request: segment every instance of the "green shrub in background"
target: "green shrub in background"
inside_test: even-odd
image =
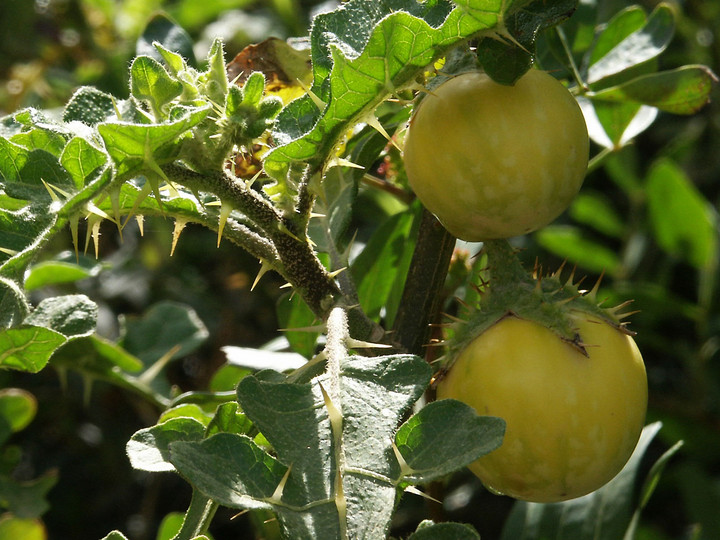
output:
[[[245,58],[277,60],[233,82],[224,65],[243,46],[271,35],[303,36],[308,6],[292,2],[86,2],[7,2],[1,9],[5,117],[0,128],[0,297],[3,433],[0,538],[44,538],[42,518],[51,537],[99,538],[116,528],[131,538],[192,538],[202,534],[289,538],[478,537],[468,525],[429,523],[448,519],[472,524],[487,538],[717,538],[717,481],[717,186],[717,105],[702,108],[712,92],[717,53],[711,22],[719,9],[711,2],[646,8],[596,3],[353,1],[315,18],[305,44],[268,41]],[[556,505],[516,503],[489,494],[463,473],[449,474],[500,444],[502,425],[451,401],[413,407],[433,376],[425,361],[428,323],[439,323],[438,312],[457,313],[456,296],[472,304],[484,272],[422,210],[407,187],[399,152],[387,135],[399,146],[416,88],[438,68],[447,75],[479,62],[494,78],[511,82],[527,69],[531,58],[571,86],[585,110],[593,148],[586,185],[565,216],[535,234],[514,240],[523,260],[557,268],[564,259],[584,273],[605,275],[599,295],[616,304],[633,297],[640,312],[632,320],[650,377],[650,422],[635,455],[621,475],[591,496]],[[28,28],[35,28],[39,39],[21,47]],[[418,484],[442,504],[417,497]],[[372,348],[359,355],[370,343],[392,343],[391,350]],[[279,326],[286,341],[271,340]],[[277,288],[287,280],[293,295]],[[152,12],[165,7],[171,18]]]

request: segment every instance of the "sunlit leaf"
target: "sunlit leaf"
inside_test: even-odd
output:
[[[694,114],[708,102],[713,82],[718,81],[710,69],[704,66],[688,65],[677,69],[640,76],[622,84],[605,89],[592,94],[592,99],[595,103],[602,101],[617,103],[637,103],[654,107],[664,111],[676,114]]]
[[[591,57],[593,61],[588,69],[587,82],[593,84],[605,78],[648,61],[656,57],[666,48],[674,33],[675,26],[673,9],[669,4],[660,3],[648,17],[645,25],[629,34],[611,48],[607,46],[616,41],[620,25],[610,25],[609,30],[613,37],[601,43],[603,55],[596,54]],[[630,15],[624,14],[623,18],[632,17],[632,21],[625,22],[631,27],[636,26],[639,17],[635,12]],[[623,30],[620,35],[627,31]]]
[[[671,255],[685,260],[697,268],[704,268],[716,261],[718,247],[717,216],[709,203],[680,168],[669,159],[662,159],[656,163],[649,172],[646,185],[650,218],[656,240],[661,247]]]

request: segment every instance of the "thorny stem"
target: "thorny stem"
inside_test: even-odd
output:
[[[341,540],[347,540],[347,505],[344,493],[343,474],[346,468],[345,454],[342,440],[343,430],[343,422],[340,380],[341,363],[347,355],[346,343],[349,337],[348,321],[346,312],[343,308],[337,307],[330,312],[327,322],[328,327],[326,348],[328,381],[325,398],[334,439],[335,461],[337,470],[335,476],[335,502],[338,512]]]
[[[424,347],[428,341],[430,326],[439,315],[441,295],[456,240],[452,235],[446,231],[433,215],[423,208],[416,247],[411,263],[397,316],[395,322],[393,340],[409,353],[424,356]]]
[[[287,280],[302,297],[316,316],[325,321],[335,305],[352,305],[352,299],[346,299],[333,278],[318,259],[306,235],[306,230],[300,231],[274,207],[272,203],[242,181],[235,178],[225,171],[201,174],[181,166],[170,163],[162,168],[170,179],[192,190],[212,193],[246,216],[259,229],[250,236],[232,238],[253,254],[260,257]],[[367,317],[361,309],[355,307],[349,310],[348,317],[355,336],[360,339],[378,339],[380,333],[376,324]],[[258,246],[262,246],[266,253],[272,253],[273,258],[264,258],[259,253]],[[304,201],[305,207],[310,202]],[[253,247],[251,240],[257,244]]]

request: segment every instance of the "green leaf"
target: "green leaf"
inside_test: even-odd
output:
[[[310,220],[308,234],[316,244],[318,251],[332,254],[341,249],[340,242],[342,236],[346,231],[352,216],[352,207],[357,195],[358,187],[351,174],[340,167],[334,167],[328,171],[322,183],[315,188],[319,192],[314,211],[321,216]]]
[[[97,324],[98,306],[85,295],[68,295],[66,296],[53,297],[42,300],[33,312],[23,322],[28,325],[47,327],[69,338],[88,336],[94,333]]]
[[[97,275],[102,267],[94,260],[84,256],[78,258],[78,263],[65,258],[57,260],[52,260],[44,261],[30,267],[26,276],[24,286],[25,290],[30,291],[48,286],[74,282]]]
[[[625,225],[611,204],[610,201],[599,193],[584,191],[577,196],[569,208],[569,215],[577,222],[589,226],[598,231],[610,237],[620,238],[623,234],[625,230]]]
[[[327,104],[321,112],[309,97],[296,100],[278,116],[276,139],[282,144],[267,155],[264,168],[279,183],[270,191],[280,194],[291,191],[292,187],[284,183],[292,162],[304,161],[317,168],[332,155],[331,150],[353,125],[393,93],[412,82],[418,73],[436,58],[473,35],[497,26],[504,1],[466,0],[449,12],[447,3],[420,3],[404,1],[369,3],[356,0],[343,4],[337,11],[319,15],[314,19],[311,40],[314,75],[313,91]]]
[[[38,519],[23,519],[7,514],[0,517],[0,540],[47,540],[48,537],[46,529],[42,522]]]
[[[502,540],[538,540],[549,538],[556,540],[617,540],[622,538],[631,520],[634,501],[634,493],[633,486],[636,481],[642,459],[650,443],[661,427],[659,423],[653,423],[644,429],[639,442],[629,461],[617,476],[607,484],[594,492],[582,497],[560,503],[546,504],[519,502],[515,504],[503,530]]]
[[[171,460],[181,474],[206,495],[227,506],[245,508],[273,508],[282,527],[292,538],[337,538],[345,526],[349,538],[385,538],[402,474],[390,442],[401,417],[422,393],[431,378],[432,369],[419,358],[411,356],[393,356],[369,358],[355,356],[344,359],[341,364],[341,381],[338,407],[342,409],[342,437],[334,432],[330,418],[332,414],[321,385],[331,384],[326,374],[306,384],[289,383],[284,375],[267,371],[246,377],[238,385],[238,399],[243,410],[272,446],[277,458],[269,456],[247,437],[228,433],[217,434],[199,443],[176,443],[171,445]],[[346,519],[340,516],[336,502],[336,478],[342,479],[347,509]],[[342,452],[343,459],[338,461],[338,452]]]
[[[716,263],[718,248],[717,216],[710,204],[675,163],[668,159],[661,159],[653,165],[647,176],[646,187],[649,216],[655,238],[661,248],[674,257],[685,260],[697,268],[707,268]]]
[[[513,84],[532,66],[536,36],[545,29],[560,22],[570,16],[576,9],[578,2],[574,0],[566,0],[549,3],[542,0],[509,2],[504,5],[505,11],[503,18],[505,30],[512,38],[503,33],[481,40],[476,49],[478,60],[487,74],[494,80],[502,84]]]
[[[141,359],[146,366],[150,365],[178,346],[171,357],[176,358],[189,354],[202,344],[208,338],[208,331],[193,309],[185,305],[169,301],[163,301],[154,305],[140,317],[129,317],[125,319],[125,333],[122,344],[127,351]]]
[[[363,250],[353,262],[350,270],[357,287],[360,303],[367,315],[378,320],[384,309],[385,321],[388,326],[392,325],[398,308],[402,290],[415,246],[416,228],[419,222],[418,214],[421,208],[418,204],[413,212],[404,212],[396,214],[378,227]]]
[[[161,424],[166,422],[171,419],[180,418],[193,419],[201,423],[207,429],[214,415],[205,410],[199,405],[195,403],[183,403],[183,404],[172,407],[166,410],[161,414],[156,423]]]
[[[19,325],[24,319],[30,311],[30,307],[25,296],[24,292],[16,282],[5,278],[0,275],[0,328],[10,328]]]
[[[99,123],[104,121],[115,114],[115,100],[112,96],[93,87],[84,86],[77,89],[66,105],[63,116],[63,121],[67,122],[78,121],[89,126],[94,126]]]
[[[4,177],[3,188],[6,194],[14,198],[32,201],[42,201],[48,205],[52,199],[47,184],[64,189],[75,187],[69,175],[61,166],[57,158],[47,151],[38,149],[30,150],[4,139],[0,138],[0,176]]]
[[[25,327],[5,330],[0,333],[0,367],[13,369],[32,373],[36,373],[43,369],[55,351],[67,341],[66,337],[56,331],[41,327]]]
[[[112,370],[119,368],[124,371],[131,372],[137,372],[141,370],[143,366],[142,362],[115,343],[97,335],[93,335],[88,338],[89,345],[91,345],[98,360],[107,364],[107,369]]]
[[[165,117],[164,108],[169,102],[182,94],[183,86],[179,81],[171,77],[162,65],[156,60],[148,56],[139,56],[134,59],[130,69],[131,79],[131,90],[134,97],[140,100],[145,100],[149,102],[157,120]]]
[[[234,508],[271,508],[269,500],[282,480],[287,468],[265,452],[246,436],[232,433],[220,433],[198,442],[176,442],[170,446],[170,460],[175,467],[195,488],[208,495],[221,504]]]
[[[249,435],[253,427],[252,423],[246,415],[240,410],[237,402],[229,402],[220,405],[217,410],[207,429],[207,437],[222,432]]]
[[[166,472],[176,470],[170,461],[170,445],[177,441],[199,441],[203,439],[206,427],[200,422],[191,418],[178,417],[170,419],[160,424],[137,431],[129,440],[126,447],[126,452],[134,469],[152,472]]]
[[[136,43],[136,55],[146,55],[154,58],[161,62],[163,58],[153,45],[156,42],[162,45],[165,49],[178,54],[186,59],[190,65],[195,65],[196,61],[194,53],[193,40],[185,30],[166,15],[162,13],[157,13],[150,20]],[[212,2],[203,2],[203,4],[213,3]]]
[[[96,175],[99,168],[106,164],[107,159],[105,154],[100,150],[83,138],[79,137],[74,137],[66,145],[60,157],[60,163],[70,175],[73,181],[75,187],[79,190],[86,186]]]
[[[16,388],[5,388],[0,390],[0,445],[4,444],[11,434],[22,430],[30,423],[35,416],[37,409],[37,401],[32,394],[24,390]]]
[[[177,512],[171,512],[163,518],[157,531],[156,540],[173,540],[180,531],[185,517],[183,513]]]
[[[587,56],[588,65],[592,65],[609,53],[625,39],[635,32],[642,30],[647,22],[647,16],[645,11],[642,7],[635,5],[631,5],[615,14],[602,28]]]
[[[316,349],[319,332],[303,330],[302,329],[314,326],[320,323],[318,319],[299,295],[290,293],[282,295],[278,300],[276,309],[279,325],[283,330],[292,350],[300,354],[309,359],[316,353]],[[293,328],[300,328],[301,330],[293,331]]]
[[[426,520],[419,524],[417,530],[409,536],[407,540],[480,540],[480,536],[472,526],[464,524],[447,522],[443,523],[436,523]]]
[[[624,101],[620,102],[602,101],[592,101],[586,98],[577,98],[585,117],[590,138],[598,144],[608,149],[617,150],[623,147],[639,134],[647,129],[656,119],[658,112],[656,108],[642,105],[638,103]]]
[[[588,66],[586,81],[591,84],[597,83],[603,79],[653,59],[659,55],[668,45],[674,33],[674,17],[673,8],[668,4],[660,3],[648,17],[645,25],[629,34],[613,47],[608,49],[608,44],[617,40],[618,32],[625,33],[626,29],[619,30],[618,26],[612,24],[608,27],[612,35],[601,42],[601,52],[606,52],[601,56],[597,53],[591,53],[590,58],[593,62]],[[632,21],[623,23],[632,26],[637,26],[638,15],[632,13]],[[629,17],[625,14],[618,17]]]
[[[49,505],[45,498],[50,489],[57,483],[58,477],[54,470],[46,473],[41,477],[31,481],[22,482],[5,476],[0,475],[0,505],[21,519],[34,519],[39,517],[49,509]]]
[[[174,121],[166,123],[146,125],[126,123],[115,123],[107,122],[99,124],[97,129],[105,144],[107,151],[116,165],[118,175],[128,175],[145,170],[150,170],[153,162],[159,163],[173,159],[179,150],[179,145],[183,137],[191,129],[205,119],[210,111],[209,105],[197,108],[189,108],[187,113]]]
[[[643,104],[654,107],[666,112],[689,115],[697,112],[709,101],[713,83],[718,80],[710,69],[704,66],[694,65],[687,65],[676,69],[655,73],[643,75],[621,84],[591,94],[591,98],[594,102],[605,101],[616,103],[623,103],[627,102]]]
[[[612,250],[583,236],[580,229],[571,226],[557,225],[550,225],[534,234],[538,243],[544,248],[558,256],[591,271],[598,273],[604,272],[613,276],[619,268],[621,263],[617,254]]]
[[[637,527],[639,522],[642,508],[644,509],[658,484],[661,475],[670,459],[678,452],[683,445],[683,441],[679,441],[669,449],[653,464],[644,482],[641,492],[639,504],[625,533],[624,540],[633,540],[636,536]]]
[[[472,407],[455,400],[443,400],[430,403],[424,407],[401,426],[396,433],[395,440],[398,449],[410,470],[405,475],[414,483],[425,483],[446,475],[467,465],[482,456],[500,447],[505,431],[505,422],[501,419],[488,416],[478,416]]]
[[[67,141],[66,137],[56,131],[47,129],[33,128],[29,130],[12,136],[9,140],[29,150],[37,149],[41,149],[51,154],[56,157],[59,157]]]

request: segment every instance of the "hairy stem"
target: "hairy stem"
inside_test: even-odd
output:
[[[171,180],[194,191],[212,193],[247,217],[260,231],[254,232],[238,223],[235,228],[239,245],[263,260],[286,279],[302,297],[316,316],[325,321],[333,307],[340,305],[347,306],[352,334],[359,339],[379,339],[382,334],[375,323],[368,318],[352,299],[347,299],[318,258],[306,236],[306,231],[297,229],[266,199],[243,182],[224,172],[202,174],[175,164],[164,166],[163,170]],[[304,200],[303,205],[307,206],[312,201]]]
[[[181,529],[173,540],[189,540],[198,536],[205,534],[219,506],[211,499],[202,494],[197,490],[193,490],[190,506],[187,511]]]
[[[402,349],[413,354],[424,356],[424,347],[427,343],[431,323],[437,321],[440,309],[441,293],[444,285],[456,239],[446,231],[433,215],[424,209],[422,214],[417,243],[394,327],[394,341],[400,345]]]

